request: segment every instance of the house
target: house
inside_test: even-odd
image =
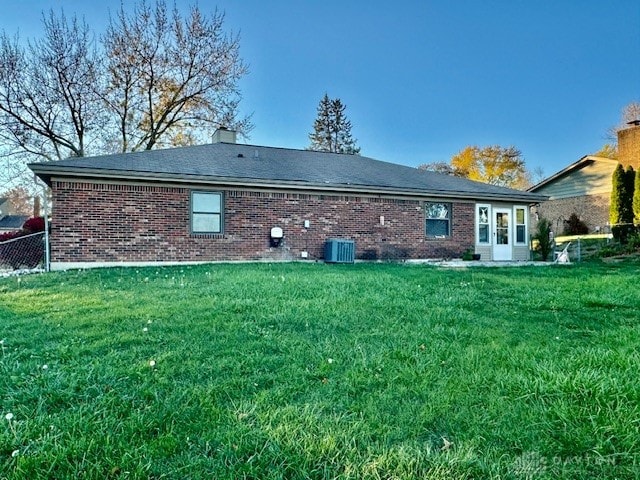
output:
[[[179,262],[322,259],[325,241],[333,238],[354,240],[356,259],[410,259],[458,257],[469,248],[480,254],[483,260],[529,260],[529,206],[547,199],[543,195],[489,185],[360,156],[239,144],[235,143],[235,132],[217,131],[213,144],[30,164],[30,168],[51,187],[52,203],[51,257],[53,269],[107,265],[155,265]],[[283,239],[270,238],[273,228],[282,230]]]
[[[536,207],[536,214],[551,221],[555,233],[563,233],[564,223],[572,214],[576,214],[587,226],[590,232],[609,232],[609,210],[612,185],[612,174],[620,162],[625,168],[630,165],[636,170],[640,167],[640,122],[630,122],[631,127],[618,131],[618,160],[588,155],[547,178],[529,189],[530,192],[546,195],[548,199]]]
[[[0,197],[0,234],[20,230],[25,222],[29,217],[24,215],[17,214],[14,206],[10,199],[5,197]]]
[[[15,212],[15,208],[13,204],[8,197],[0,197],[0,218],[5,217],[3,216],[14,214]]]

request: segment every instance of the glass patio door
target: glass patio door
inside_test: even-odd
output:
[[[507,209],[500,209],[496,208],[494,211],[494,228],[493,235],[494,239],[493,254],[493,260],[501,261],[512,260],[511,210]]]

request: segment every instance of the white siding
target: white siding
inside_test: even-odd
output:
[[[518,245],[520,246],[514,246],[513,251],[513,260],[516,261],[529,261],[530,259],[530,255],[529,246],[522,246]]]

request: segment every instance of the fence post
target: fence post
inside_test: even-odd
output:
[[[581,260],[581,238],[580,236],[577,240],[578,243],[577,248],[577,259],[579,263]]]
[[[43,189],[44,230],[44,267],[46,272],[50,272],[50,240],[49,223],[47,187],[46,188],[46,184]]]
[[[48,217],[46,211],[46,206],[45,211],[44,221],[45,225],[44,236],[44,263],[45,271],[48,272],[50,271],[49,244],[49,234]]]

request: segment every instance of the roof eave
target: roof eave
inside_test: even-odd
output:
[[[589,162],[601,161],[610,163],[617,164],[617,160],[591,155],[586,155],[559,171],[543,180],[537,184],[526,190],[529,192],[533,192],[558,179],[581,168]]]
[[[514,200],[532,203],[546,200],[548,196],[527,192],[520,194],[485,193],[469,191],[457,191],[433,189],[418,189],[363,185],[327,183],[300,181],[230,177],[216,177],[201,175],[172,174],[152,172],[119,171],[99,169],[64,167],[60,168],[50,164],[29,164],[30,169],[50,186],[51,177],[56,176],[101,179],[111,179],[135,181],[157,181],[181,183],[194,183],[243,187],[250,186],[260,188],[284,187],[299,190],[325,191],[368,194],[381,194],[401,196],[413,196],[447,198],[453,197],[468,200]]]

